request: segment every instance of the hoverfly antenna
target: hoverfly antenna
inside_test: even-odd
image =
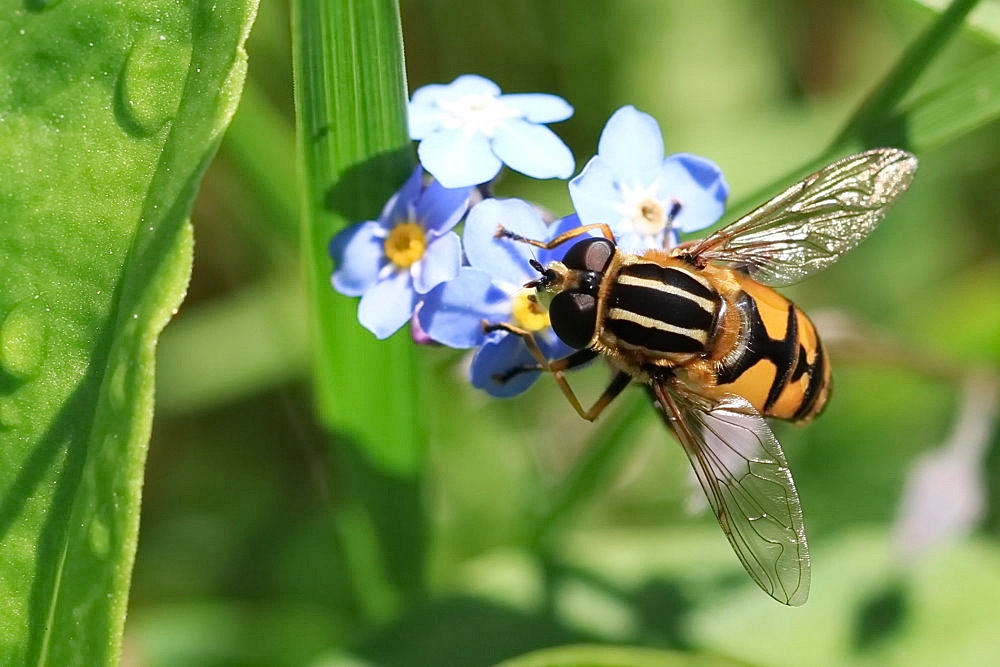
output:
[[[537,259],[532,258],[528,260],[532,267],[541,274],[539,278],[525,283],[524,288],[537,288],[546,289],[559,282],[559,277],[557,272],[552,268],[548,268],[541,264]]]
[[[497,229],[494,235],[496,239],[505,238],[517,241],[526,241],[526,238],[507,229],[502,225],[498,225]]]
[[[682,203],[676,199],[673,199],[670,207],[667,213],[666,218],[669,223],[672,223],[673,221],[681,211],[683,207]]]

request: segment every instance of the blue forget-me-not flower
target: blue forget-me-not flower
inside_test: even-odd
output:
[[[462,75],[449,84],[425,85],[414,92],[409,105],[409,130],[411,139],[419,141],[418,156],[424,168],[446,187],[463,187],[487,183],[495,177],[503,165],[534,178],[570,178],[575,166],[571,150],[544,124],[565,120],[573,114],[573,108],[560,97],[549,94],[503,94],[494,82],[476,75]]]
[[[719,168],[711,161],[695,155],[680,153],[664,157],[664,143],[660,129],[655,119],[631,106],[624,106],[614,113],[606,124],[599,141],[598,153],[569,184],[570,196],[582,224],[605,223],[611,227],[618,245],[625,251],[638,252],[654,248],[672,247],[678,243],[677,231],[688,233],[708,227],[719,219],[724,210],[729,188]]]
[[[518,199],[487,199],[473,207],[466,219],[463,240],[469,265],[463,267],[456,279],[440,285],[427,294],[417,317],[421,327],[432,339],[449,346],[459,348],[478,347],[470,365],[471,384],[497,397],[514,396],[526,390],[540,375],[537,371],[520,372],[504,382],[498,379],[513,368],[537,363],[519,336],[503,331],[485,332],[483,324],[507,323],[532,333],[545,357],[552,359],[563,357],[574,351],[556,337],[550,326],[548,312],[538,301],[534,288],[524,288],[525,283],[539,277],[528,261],[534,257],[544,264],[560,258],[566,251],[565,246],[548,251],[495,235],[500,226],[521,236],[544,241],[565,230],[568,226],[558,223],[548,227],[534,207]]]
[[[361,296],[357,319],[379,338],[386,338],[403,326],[413,314],[422,295],[441,283],[455,278],[458,274],[462,258],[460,238],[452,229],[467,211],[471,188],[448,189],[435,181],[425,184],[423,171],[419,165],[402,187],[387,203],[377,220],[359,223],[342,231],[331,240],[330,251],[336,266],[332,279],[333,286],[346,296]]]
[[[504,165],[535,178],[569,178],[575,165],[569,149],[545,124],[567,119],[574,111],[562,98],[547,94],[502,94],[498,86],[484,77],[465,75],[446,85],[428,85],[414,92],[409,107],[410,136],[419,142],[420,165],[387,204],[378,219],[357,224],[339,233],[329,246],[336,265],[332,278],[335,289],[349,296],[359,296],[358,321],[380,338],[386,338],[411,320],[418,342],[434,341],[455,348],[475,348],[470,368],[471,384],[499,398],[523,393],[538,378],[537,361],[520,335],[488,325],[504,324],[529,333],[547,359],[559,359],[574,351],[554,335],[547,310],[534,290],[523,286],[539,277],[530,260],[546,265],[561,258],[574,243],[547,250],[496,234],[501,226],[516,235],[544,242],[582,224],[605,223],[611,228],[620,247],[628,253],[676,245],[678,232],[692,232],[713,224],[722,214],[729,188],[715,163],[687,153],[665,156],[662,136],[656,120],[628,105],[615,112],[603,130],[597,154],[568,186],[576,212],[548,225],[534,206],[518,199],[503,200],[488,198],[469,209],[472,187],[490,182]],[[452,229],[466,216],[462,240]],[[424,170],[435,178],[428,183]]]

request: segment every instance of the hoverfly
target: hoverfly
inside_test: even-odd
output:
[[[580,416],[592,421],[632,382],[644,383],[663,420],[685,450],[719,524],[751,578],[774,599],[791,606],[804,604],[810,587],[810,561],[799,498],[784,454],[764,416],[804,423],[821,412],[829,395],[830,367],[814,326],[802,310],[770,288],[794,283],[824,269],[867,237],[913,180],[918,160],[906,151],[885,148],[850,156],[828,165],[709,237],[667,250],[651,250],[637,256],[618,249],[609,226],[602,224],[581,226],[544,243],[499,229],[496,235],[550,250],[594,230],[602,235],[576,241],[561,262],[532,263],[541,276],[525,286],[552,293],[549,314],[555,334],[577,351],[560,360],[547,361],[529,332],[505,324],[490,326],[522,336],[538,363],[517,367],[497,379],[504,380],[527,370],[549,371]],[[599,356],[607,358],[617,373],[593,406],[585,410],[563,374]]]

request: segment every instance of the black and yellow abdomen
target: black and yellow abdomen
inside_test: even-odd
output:
[[[610,263],[596,301],[599,305],[592,328],[595,332],[593,346],[635,377],[652,377],[672,372],[707,397],[718,398],[727,393],[745,397],[763,416],[795,421],[807,420],[818,414],[828,398],[830,372],[825,353],[815,328],[803,311],[771,288],[758,283],[739,271],[719,266],[697,267],[683,260],[652,251],[641,257],[618,256]]]
[[[829,395],[830,369],[825,352],[814,325],[802,310],[772,289],[740,274],[734,274],[740,288],[729,300],[739,313],[742,325],[736,343],[716,365],[716,391],[738,394],[748,399],[762,415],[794,421],[808,420],[820,413]]]

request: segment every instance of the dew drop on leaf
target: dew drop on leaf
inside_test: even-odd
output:
[[[116,117],[128,133],[137,136],[146,136],[157,132],[174,116],[183,91],[190,57],[190,45],[168,35],[153,31],[140,37],[131,46],[117,84]]]
[[[20,427],[24,424],[19,404],[10,398],[4,397],[0,397],[0,433]]]
[[[29,10],[35,12],[39,12],[48,9],[50,9],[59,4],[62,0],[27,0],[26,5]]]
[[[109,554],[110,550],[110,532],[109,528],[105,522],[95,517],[90,520],[88,531],[88,543],[91,550],[96,557],[103,558]]]
[[[23,381],[35,377],[44,359],[47,340],[45,318],[39,315],[40,308],[35,302],[24,301],[17,305],[5,316],[0,324],[0,368],[15,379]]]
[[[117,363],[111,373],[108,383],[108,395],[111,407],[116,410],[120,410],[127,406],[128,392],[128,366],[124,363]]]

